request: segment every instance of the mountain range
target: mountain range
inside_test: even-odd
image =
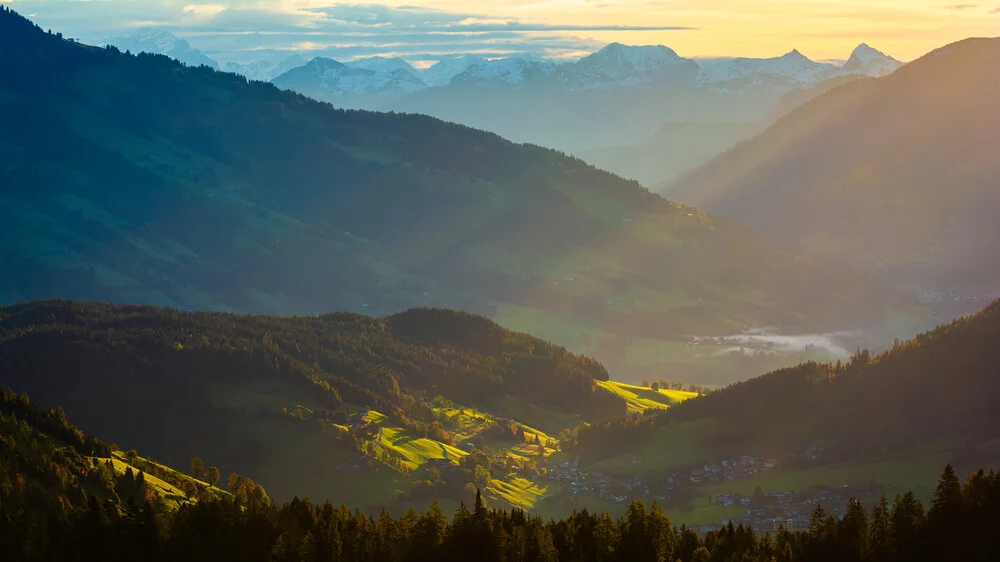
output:
[[[700,64],[661,46],[632,47],[614,43],[575,62],[557,62],[520,58],[498,59],[471,66],[445,86],[426,89],[409,94],[380,108],[397,111],[421,113],[491,131],[516,141],[535,143],[586,157],[597,149],[644,144],[664,127],[676,123],[754,123],[766,120],[786,92],[845,75],[880,76],[902,64],[864,45],[854,51],[850,68],[811,61],[796,51],[773,59],[736,59]],[[614,170],[635,179],[639,174],[633,167],[615,166]],[[661,176],[649,185],[669,179]]]
[[[730,91],[762,87],[788,89],[804,84],[818,83],[839,75],[883,76],[897,70],[903,64],[865,44],[860,45],[842,66],[812,61],[795,49],[782,57],[766,59],[737,58],[699,62],[681,57],[675,51],[663,46],[633,46],[613,42],[599,51],[570,62],[549,60],[537,55],[521,55],[504,58],[487,59],[474,55],[451,55],[420,71],[401,58],[373,57],[338,62],[349,68],[372,72],[374,82],[393,82],[389,77],[402,72],[413,77],[404,84],[398,84],[396,95],[401,97],[420,89],[443,87],[453,83],[557,84],[568,90],[608,87],[633,87],[647,84],[694,83],[714,89]],[[314,58],[321,59],[323,67],[328,70],[332,60],[325,57],[309,57],[304,53],[295,53],[276,61],[264,60],[247,63],[226,62],[222,65],[167,31],[141,29],[132,35],[106,39],[101,45],[114,45],[122,50],[166,55],[190,66],[205,65],[244,75],[248,78],[269,81],[307,64]],[[353,82],[327,81],[320,87],[321,78],[312,73],[298,73],[281,79],[286,85],[303,88],[322,94],[321,101],[336,101],[345,94],[353,95],[358,90]],[[380,89],[364,106],[369,109],[378,109],[386,93],[394,88]]]
[[[22,79],[0,85],[0,97],[10,118],[0,123],[0,171],[3,175],[1,260],[8,266],[0,282],[0,303],[58,297],[260,313],[308,314],[342,310],[382,315],[421,305],[469,310],[600,358],[633,381],[671,369],[680,379],[701,383],[744,376],[770,361],[787,362],[789,358],[708,356],[685,344],[691,335],[728,335],[754,325],[794,333],[884,329],[889,319],[921,320],[916,300],[858,271],[782,249],[734,223],[664,200],[639,186],[551,150],[508,142],[497,136],[426,117],[343,111],[267,84],[203,67],[188,67],[159,55],[130,56],[110,48],[88,47],[44,33],[10,15],[2,24],[0,68]]]
[[[1000,173],[995,155],[1000,144],[1000,113],[993,101],[1000,93],[1000,39],[965,40],[939,49],[879,80],[861,80],[839,85],[783,116],[770,128],[665,187],[672,197],[737,219],[769,235],[775,241],[864,267],[932,299],[966,295],[979,296],[966,304],[966,312],[1000,291],[1000,271],[995,260],[983,258],[994,253],[1000,236],[996,217],[1000,207],[995,179]]]
[[[424,114],[494,132],[515,141],[535,143],[586,157],[599,149],[645,144],[662,127],[678,123],[759,122],[767,117],[785,92],[844,75],[881,76],[896,70],[902,63],[866,45],[859,46],[843,66],[811,61],[797,51],[771,59],[741,58],[700,62],[682,57],[665,46],[628,46],[616,42],[576,61],[553,61],[533,54],[488,60],[471,54],[446,57],[429,68],[417,69],[402,59],[377,57],[339,62],[322,56],[309,61],[271,56],[270,60],[247,64],[225,63],[221,68],[258,80],[272,80],[275,84],[345,108],[385,110]],[[615,158],[601,157],[613,170],[632,178],[642,177],[647,185],[659,184],[671,177],[648,178],[644,171]],[[157,49],[157,42],[147,42],[146,51],[171,56],[172,50]],[[201,60],[205,55],[184,51],[182,62]],[[135,47],[136,39],[110,39],[112,44]]]

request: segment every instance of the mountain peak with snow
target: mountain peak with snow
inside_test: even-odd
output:
[[[390,71],[357,67],[324,57],[316,57],[303,66],[292,69],[271,80],[278,87],[292,90],[317,99],[350,108],[369,107],[401,98],[407,94],[426,89],[427,85],[412,72],[399,68]]]
[[[694,61],[680,57],[674,50],[661,45],[629,46],[618,43],[611,43],[597,52],[582,58],[578,62],[561,65],[571,74],[577,74],[573,79],[584,86],[614,84],[629,85],[674,82],[693,82],[698,72],[698,65]]]
[[[260,60],[244,64],[233,62],[226,62],[222,67],[224,71],[236,73],[252,80],[263,81],[270,81],[284,73],[290,70],[306,65],[308,61],[298,53],[294,53],[279,60]]]
[[[884,76],[893,72],[903,65],[903,63],[864,43],[855,48],[847,62],[842,66],[843,72],[851,74],[861,74],[874,77]]]
[[[751,89],[789,90],[802,85],[815,84],[841,75],[841,69],[833,64],[813,61],[804,55],[796,48],[781,56],[770,58],[738,58],[707,65],[702,69],[698,81],[702,86],[718,91],[731,93]]]
[[[616,42],[606,46],[591,56],[604,57],[614,57],[635,64],[645,60],[658,59],[675,59],[679,58],[676,52],[669,48],[662,45],[631,46]]]
[[[452,79],[451,83],[465,83],[500,82],[515,84],[534,81],[552,76],[557,67],[556,63],[530,56],[516,56],[487,60],[480,63],[471,65]]]
[[[485,63],[486,59],[476,55],[456,55],[443,58],[431,66],[421,71],[420,76],[430,87],[442,86],[447,85],[456,76],[467,70],[471,66]]]
[[[178,37],[167,31],[145,28],[141,28],[131,35],[106,39],[102,44],[113,45],[120,50],[136,53],[146,53],[164,55],[175,59],[189,66],[207,66],[218,69],[218,63],[197,49],[192,48],[188,41]]]
[[[390,57],[374,56],[366,58],[356,59],[345,64],[350,67],[383,72],[404,71],[417,75],[416,69],[403,59],[398,57]]]

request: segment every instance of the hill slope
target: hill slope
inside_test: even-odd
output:
[[[1000,39],[970,39],[939,49],[882,79],[858,81],[836,88],[787,115],[765,133],[738,146],[677,182],[669,193],[675,198],[742,221],[786,244],[877,270],[916,289],[943,291],[957,286],[984,294],[1000,290],[1000,268],[997,261],[983,258],[995,253],[1000,227],[995,219],[1000,210],[995,179],[1000,173],[1000,161],[995,157],[1000,143],[1000,113],[995,102],[1000,94]]]
[[[638,186],[558,153],[424,117],[344,111],[236,75],[183,66],[160,55],[133,56],[76,44],[45,33],[8,9],[0,13],[0,73],[20,78],[0,84],[0,103],[6,118],[0,124],[0,227],[0,303],[56,297],[262,313],[299,314],[345,310],[383,314],[419,305],[467,309],[592,354],[639,378],[633,343],[638,335],[660,348],[691,333],[728,333],[745,324],[811,331],[874,325],[910,303],[858,272],[789,254],[739,226],[666,201]],[[659,377],[664,365],[646,365]]]
[[[365,506],[388,502],[393,486],[407,488],[391,470],[334,472],[340,467],[371,461],[401,470],[415,469],[432,457],[458,462],[466,453],[455,450],[454,444],[475,434],[491,435],[493,425],[507,427],[508,442],[493,441],[493,447],[518,448],[513,436],[526,433],[548,439],[544,432],[511,422],[498,423],[485,410],[504,412],[509,402],[540,408],[579,422],[625,414],[625,400],[595,384],[608,376],[602,365],[531,337],[505,330],[485,318],[447,311],[414,310],[379,319],[347,313],[297,318],[183,312],[152,307],[53,302],[0,307],[0,385],[27,392],[43,405],[59,405],[102,438],[145,451],[177,467],[200,455],[224,469],[248,474],[284,498],[299,492]],[[479,407],[479,413],[454,410],[451,401]],[[544,428],[554,433],[568,426],[556,424]],[[520,421],[535,423],[529,415]]]
[[[17,395],[8,390],[0,390],[0,484],[0,504],[6,508],[0,516],[0,526],[4,525],[3,516],[23,514],[17,511],[26,507],[57,509],[61,512],[86,507],[90,497],[122,508],[128,502],[132,510],[148,501],[166,509],[175,509],[182,505],[230,496],[219,488],[138,456],[134,452],[122,453],[69,423],[62,409],[46,410],[31,402],[26,395]]]

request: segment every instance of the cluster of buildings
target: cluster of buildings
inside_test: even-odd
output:
[[[687,474],[673,475],[671,477],[687,478],[691,483],[696,484],[707,482],[717,482],[725,480],[733,481],[738,479],[747,478],[778,469],[781,465],[776,458],[745,455],[740,457],[723,460],[718,464],[707,465],[693,468]]]
[[[780,468],[780,463],[775,458],[746,455],[738,458],[726,459],[717,464],[699,466],[665,475],[648,475],[615,476],[599,471],[590,472],[580,468],[578,460],[560,462],[548,468],[546,479],[560,486],[564,493],[572,497],[586,495],[617,503],[627,503],[633,499],[668,503],[677,490],[702,483],[730,481],[754,476]],[[636,457],[631,461],[637,465],[642,465],[642,458]]]
[[[693,489],[697,486],[742,480],[782,469],[782,464],[777,458],[768,456],[745,455],[666,474],[615,476],[600,471],[589,471],[580,467],[578,460],[566,461],[550,465],[545,478],[560,487],[563,493],[571,499],[581,496],[597,498],[614,503],[625,504],[632,500],[655,501],[667,507],[687,505],[697,494]],[[806,525],[816,503],[823,503],[829,513],[837,514],[849,496],[860,497],[862,490],[820,488],[802,492],[761,492],[755,497],[733,492],[720,493],[709,499],[719,507],[739,507],[745,509],[743,523],[765,532],[783,526],[790,528]],[[822,456],[823,448],[817,444],[791,450],[787,460],[798,463],[810,463]],[[640,473],[643,461],[641,457],[633,457],[631,461]],[[706,525],[705,530],[713,527]]]
[[[776,531],[781,527],[794,531],[808,529],[810,518],[817,506],[821,505],[826,514],[841,518],[845,515],[847,503],[850,498],[855,498],[861,501],[868,509],[878,501],[881,494],[886,492],[888,488],[879,486],[852,486],[844,485],[838,488],[826,486],[813,488],[799,492],[771,492],[757,498],[741,496],[737,494],[720,494],[714,499],[726,506],[740,506],[746,508],[742,518],[733,518],[734,525],[741,523],[759,533],[770,533]],[[695,530],[702,533],[723,527],[729,523],[729,519],[722,521],[696,526]]]

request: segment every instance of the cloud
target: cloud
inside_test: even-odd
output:
[[[952,11],[962,11],[974,9],[980,6],[977,4],[954,4],[950,5],[940,6],[941,9]]]
[[[997,7],[990,11],[989,14],[1000,14],[1000,7]]]
[[[490,57],[529,52],[558,58],[592,51],[602,46],[593,40],[577,36],[588,32],[683,31],[691,28],[679,26],[580,25],[534,21],[466,12],[452,12],[412,6],[391,6],[379,4],[338,4],[302,8],[303,2],[260,2],[253,0],[239,0],[225,4],[155,0],[140,2],[113,0],[82,2],[66,0],[16,0],[15,7],[23,13],[35,13],[35,22],[85,41],[98,42],[114,37],[132,34],[141,27],[154,27],[175,33],[216,60],[246,62],[310,47],[310,53],[344,59],[374,55],[398,56],[419,61],[456,53],[477,53]]]

